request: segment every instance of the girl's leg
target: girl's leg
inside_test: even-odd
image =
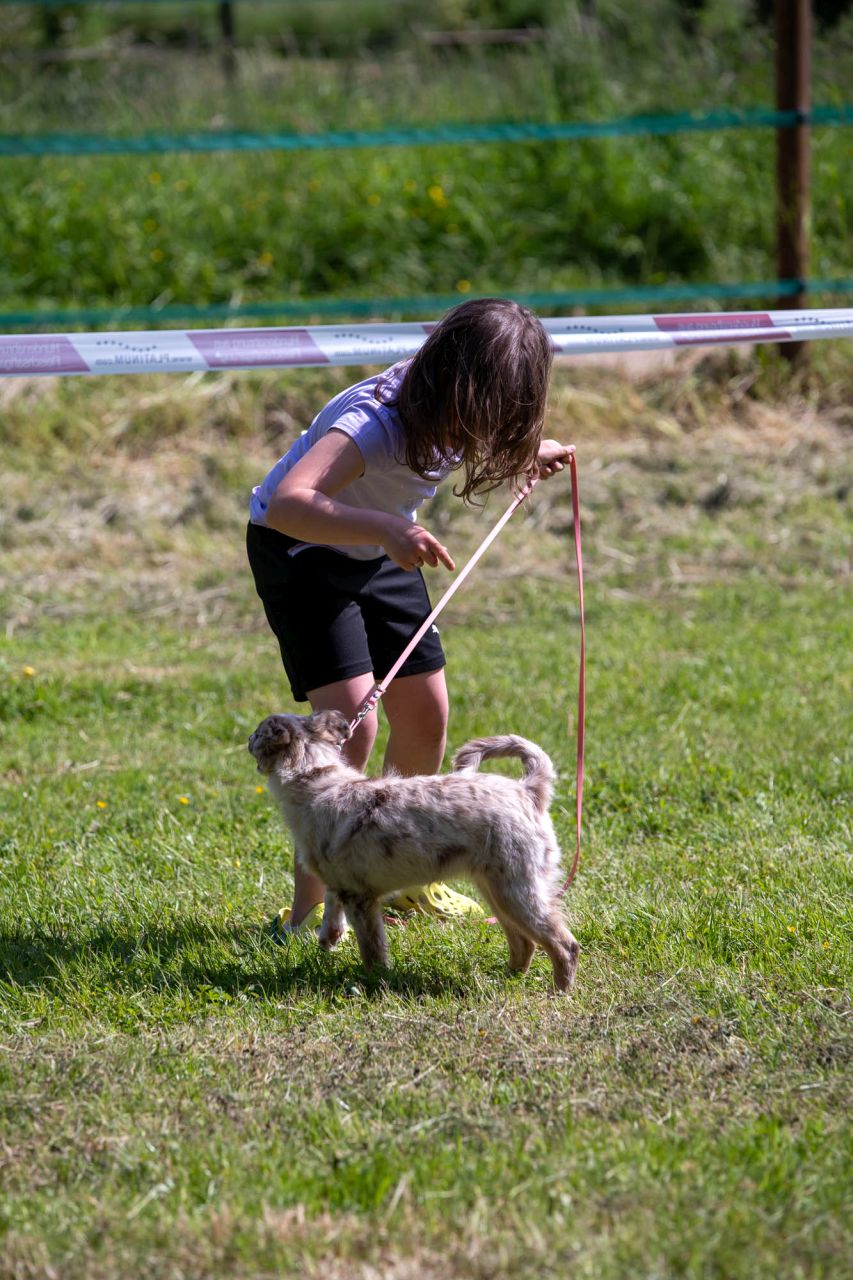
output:
[[[375,684],[373,675],[369,673],[307,691],[312,710],[338,710],[352,718]],[[326,889],[320,880],[303,869],[297,860],[294,867],[294,895],[289,922],[296,927],[312,909],[324,900]],[[353,767],[364,770],[377,732],[376,712],[372,711],[362,722],[343,750],[343,755]]]
[[[429,774],[437,773],[441,766],[445,749],[449,707],[444,670],[396,678],[382,700],[391,731],[384,760],[384,772],[393,770],[402,775]],[[414,886],[390,898],[389,905],[398,910],[414,909],[429,912],[443,918],[482,916],[482,911],[477,903],[439,883],[430,885]]]
[[[383,699],[383,705],[391,729],[384,760],[384,772],[394,771],[404,776],[436,773],[440,769],[445,750],[449,706],[444,670],[399,677],[391,683]]]

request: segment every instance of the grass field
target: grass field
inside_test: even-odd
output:
[[[2,396],[0,767],[0,1275],[14,1277],[223,1276],[424,1277],[840,1277],[849,1265],[850,464],[850,353],[824,348],[808,381],[792,381],[772,355],[721,355],[640,381],[578,364],[556,374],[551,428],[578,445],[587,568],[589,684],[588,773],[583,864],[566,906],[583,948],[575,996],[556,998],[544,956],[522,981],[508,977],[503,937],[489,926],[412,923],[392,934],[394,969],[384,982],[363,972],[352,942],[328,957],[307,941],[276,949],[264,923],[289,898],[291,849],[244,746],[260,717],[291,704],[242,557],[245,492],[344,373],[4,383]],[[451,747],[480,732],[523,731],[551,751],[561,773],[554,816],[568,857],[571,848],[577,627],[566,477],[538,489],[443,622],[452,696]],[[442,493],[429,518],[460,559],[500,508],[469,514]]]

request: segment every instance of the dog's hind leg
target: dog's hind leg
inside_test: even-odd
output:
[[[510,953],[509,966],[511,971],[523,974],[527,972],[535,950],[535,944],[522,933],[516,930],[506,918],[502,918],[500,913],[496,911],[496,915],[506,935]]]
[[[385,928],[378,899],[346,894],[340,894],[341,900],[348,919],[355,932],[363,963],[368,968],[380,967],[387,968],[390,963],[390,955]]]
[[[580,949],[579,944],[568,928],[556,906],[546,927],[536,939],[549,956],[553,967],[555,985],[559,991],[569,992],[574,983]]]
[[[542,946],[552,963],[555,985],[559,991],[570,991],[574,982],[580,948],[578,942],[571,933],[556,902],[544,902],[527,887],[527,893],[515,887],[490,885],[487,895],[503,925],[505,917],[509,925],[532,943]]]
[[[488,883],[484,878],[477,878],[478,889],[491,907],[506,936],[509,949],[509,967],[512,972],[526,973],[535,950],[535,945],[525,934],[516,929]]]

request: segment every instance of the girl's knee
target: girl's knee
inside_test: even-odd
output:
[[[446,690],[443,683],[432,681],[415,684],[419,677],[410,677],[411,684],[401,679],[397,692],[398,696],[390,699],[386,696],[386,714],[392,731],[436,742],[445,738],[447,729],[449,712]]]
[[[418,770],[427,772],[439,768],[446,747],[447,737],[447,723],[437,716],[434,718],[420,717],[414,722],[404,728],[391,726],[391,734],[396,746],[401,746],[405,743],[423,755],[429,764],[430,768],[423,766]]]
[[[433,773],[440,767],[446,742],[448,718],[448,702],[442,672],[419,676],[411,676],[392,683],[385,700],[385,709],[391,732],[386,757],[386,770],[394,770],[402,774]]]

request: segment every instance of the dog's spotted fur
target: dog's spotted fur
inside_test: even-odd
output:
[[[511,969],[526,971],[537,943],[545,949],[552,962],[556,987],[568,992],[574,980],[579,947],[563,919],[558,896],[560,853],[548,811],[553,789],[553,769],[547,754],[528,740],[512,735],[472,740],[457,752],[450,775],[368,779],[344,761],[338,747],[348,727],[347,716],[326,710],[310,716],[274,715],[261,722],[248,744],[293,835],[296,855],[304,867],[328,886],[320,942],[332,947],[344,932],[346,916],[354,928],[365,965],[387,965],[389,956],[380,903],[394,891],[459,875],[472,879],[490,905],[508,937]],[[525,772],[521,780],[477,771],[483,758],[520,757]]]

